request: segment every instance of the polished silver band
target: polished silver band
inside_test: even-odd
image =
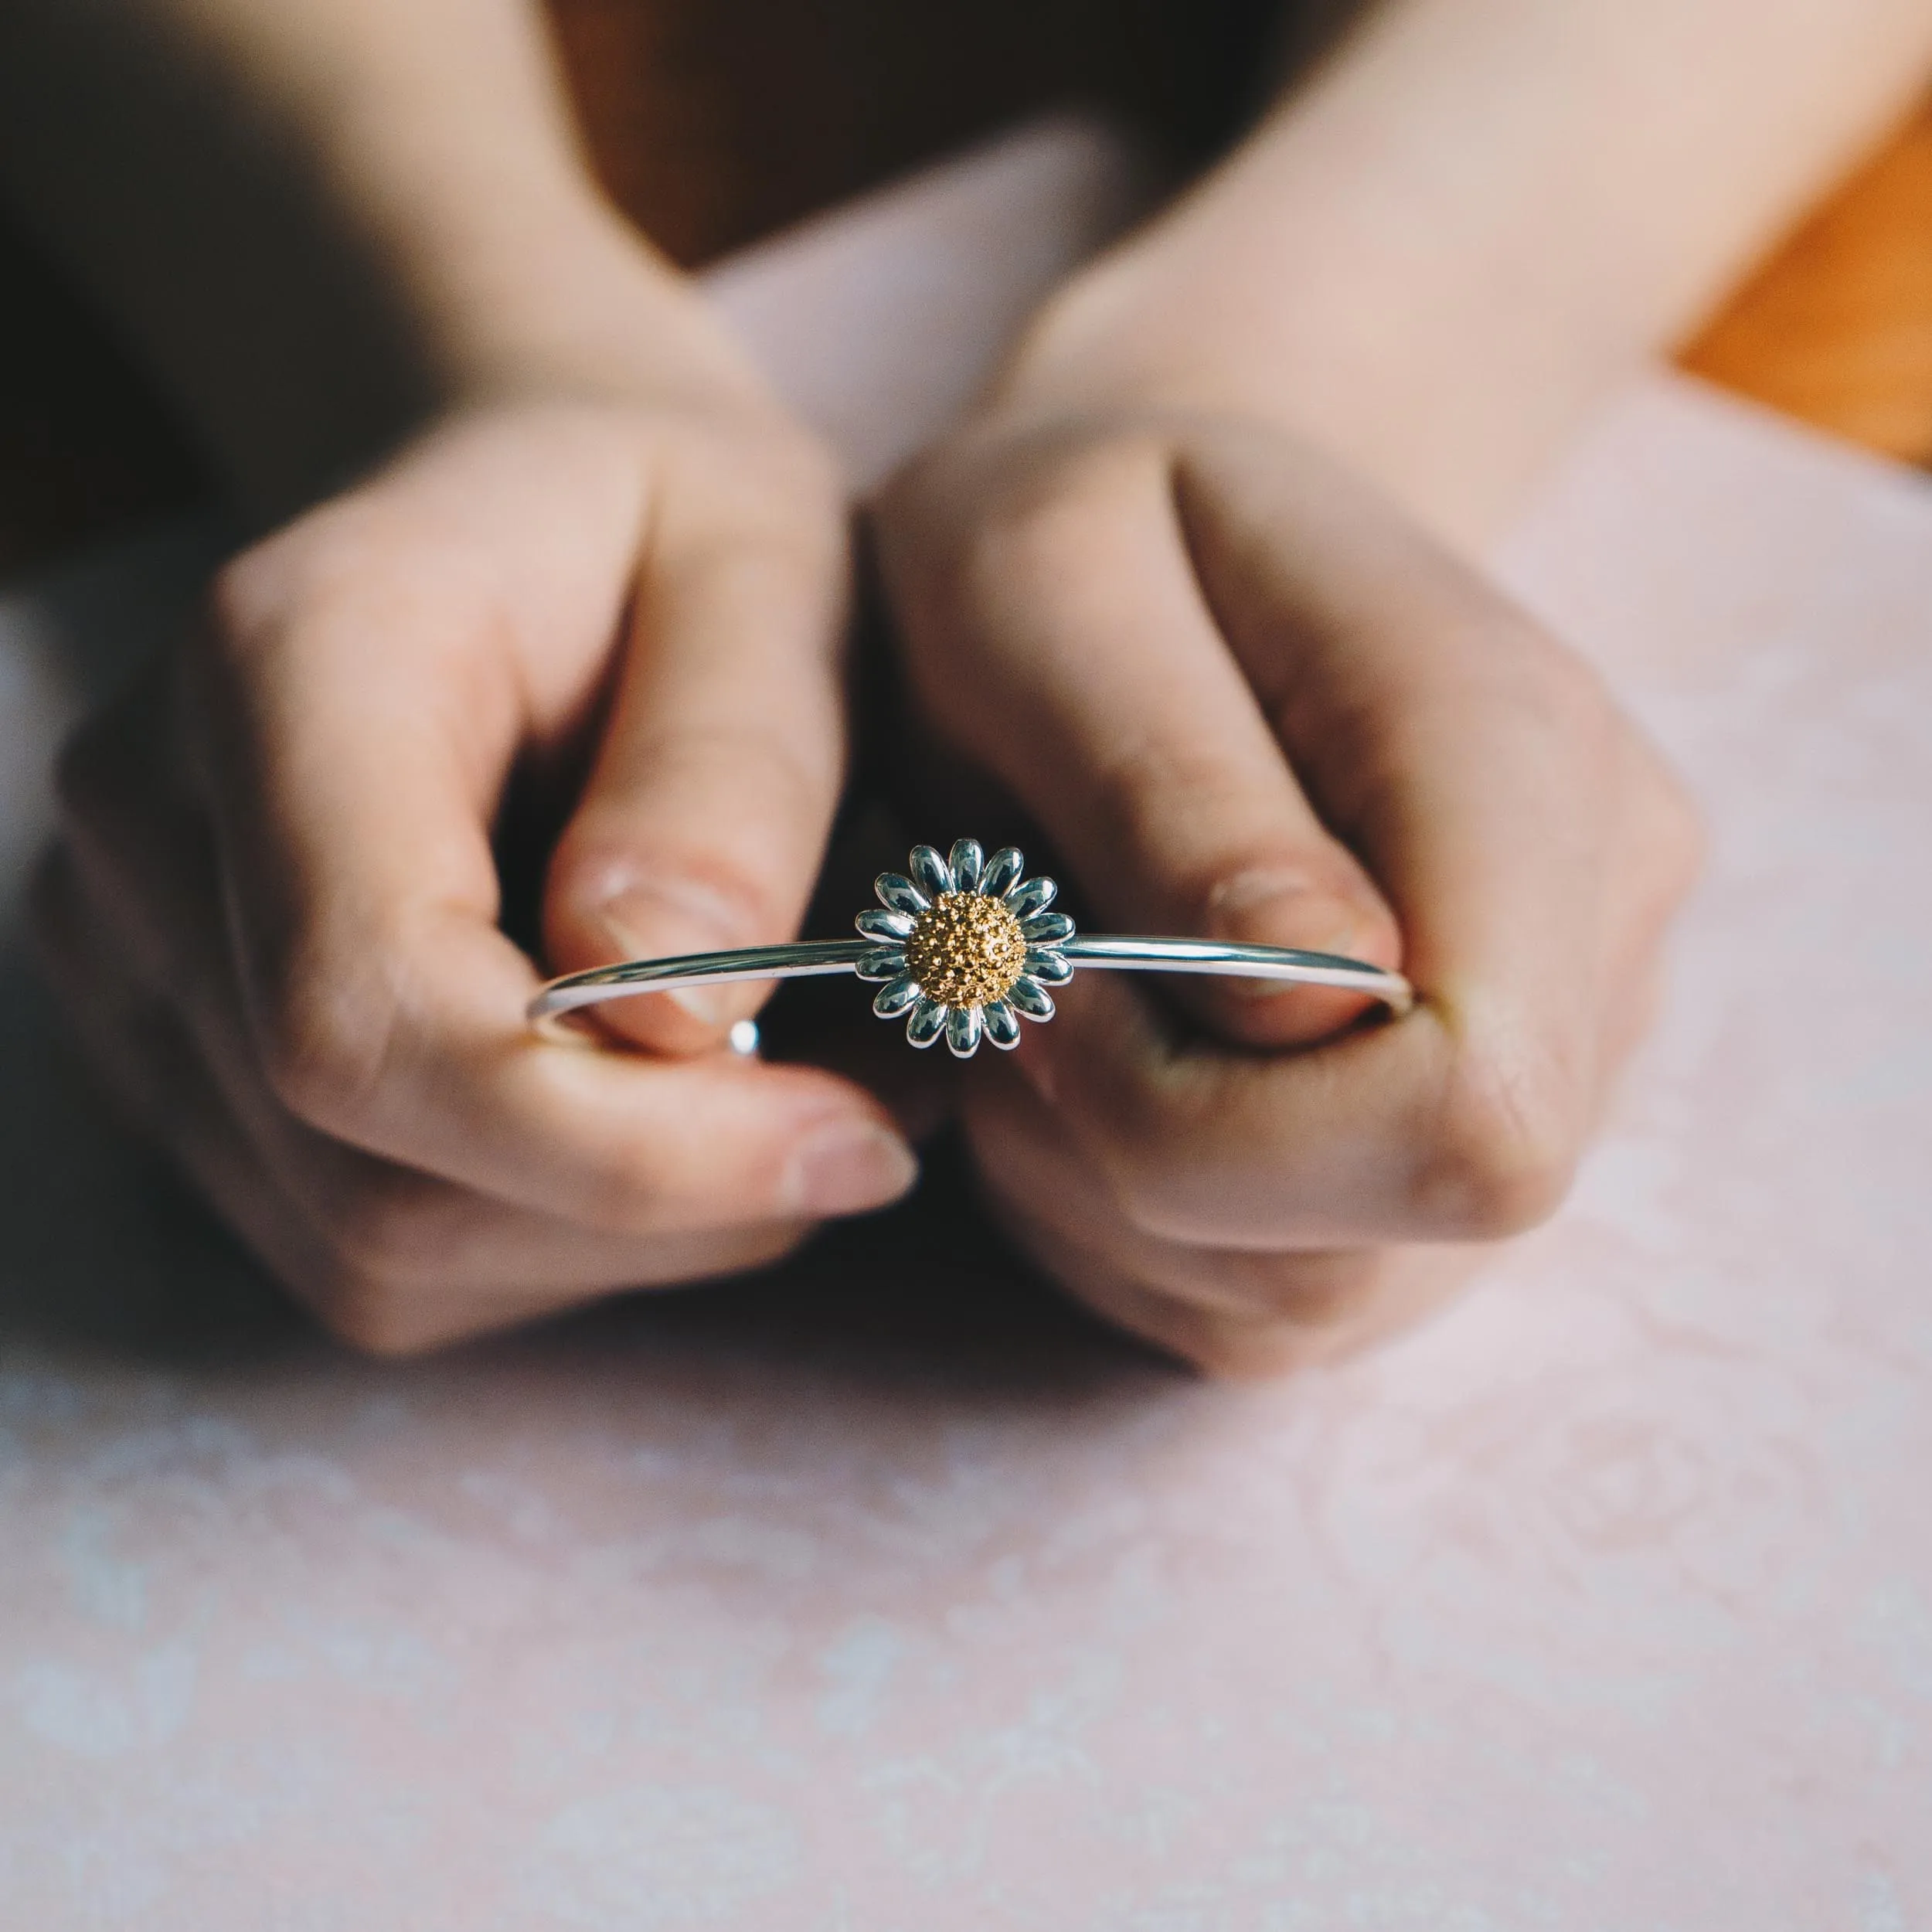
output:
[[[983,1043],[1009,1051],[1019,1044],[1022,1020],[1050,1021],[1056,1010],[1050,988],[1070,980],[1077,968],[1222,975],[1338,988],[1379,998],[1399,1015],[1413,1005],[1413,989],[1402,975],[1355,959],[1322,952],[1172,937],[1077,935],[1073,920],[1053,907],[1058,887],[1049,876],[1026,877],[1022,854],[1011,845],[987,854],[976,840],[961,838],[946,854],[925,845],[912,850],[906,873],[883,872],[874,883],[878,905],[855,916],[856,937],[625,962],[569,975],[547,985],[528,1009],[532,1024],[548,1032],[573,1011],[654,990],[850,973],[876,987],[872,1010],[881,1019],[903,1021],[908,1044],[928,1049],[943,1039],[954,1056],[970,1059]],[[743,1021],[732,1038],[737,1051],[756,1050],[756,1029]]]
[[[1413,991],[1403,975],[1342,956],[1307,951],[1180,938],[1091,935],[1069,938],[1056,949],[1070,964],[1098,969],[1223,975],[1340,988],[1378,998],[1400,1015],[1413,1005]],[[543,1029],[566,1014],[598,1004],[672,986],[697,987],[854,973],[876,942],[860,939],[791,942],[767,947],[630,961],[563,977],[548,983],[528,1008],[530,1022]]]

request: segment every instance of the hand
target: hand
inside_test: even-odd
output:
[[[605,1009],[645,1053],[538,1043],[522,1019],[539,973],[502,930],[492,835],[513,772],[587,757],[588,775],[549,869],[543,917],[553,969],[790,937],[815,874],[842,772],[839,672],[846,573],[843,501],[830,464],[771,409],[532,400],[472,409],[433,427],[384,471],[264,543],[222,573],[199,631],[78,736],[61,768],[63,829],[36,894],[39,944],[100,1075],[275,1271],[342,1336],[383,1352],[420,1349],[618,1289],[737,1271],[781,1255],[816,1218],[881,1206],[910,1183],[913,1160],[876,1103],[829,1073],[740,1059],[720,1044],[756,990],[682,1001],[654,996]]]
[[[1460,1271],[1454,1246],[1512,1233],[1551,1211],[1643,1014],[1661,931],[1692,875],[1699,839],[1682,794],[1586,668],[1361,483],[1278,430],[1240,420],[1122,409],[998,417],[918,461],[889,488],[876,510],[881,560],[920,725],[952,759],[990,777],[1046,835],[1098,926],[1338,951],[1407,972],[1422,996],[1406,1019],[1377,1025],[1345,995],[1222,980],[1145,984],[1080,974],[1012,1057],[981,1054],[968,1071],[964,1117],[985,1185],[1019,1238],[1073,1292],[1124,1326],[1211,1370],[1264,1373],[1353,1344],[1430,1304]]]

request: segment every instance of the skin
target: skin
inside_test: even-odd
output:
[[[886,507],[911,675],[958,758],[993,773],[1086,884],[1094,926],[1312,947],[1402,968],[1424,994],[1402,1022],[1357,1027],[1351,997],[1207,981],[1157,1001],[1105,975],[1077,975],[1051,1027],[1029,1030],[1011,1062],[975,1067],[965,1117],[991,1194],[1029,1248],[1094,1307],[1165,1348],[1226,1374],[1270,1373],[1382,1332],[1457,1278],[1440,1245],[1490,1240],[1528,1227],[1553,1209],[1640,1017],[1662,930],[1693,873],[1699,838],[1683,793],[1585,668],[1371,489],[1304,444],[1251,420],[1123,413],[940,452],[903,480]]]
[[[575,154],[532,19],[514,0],[20,0],[0,26],[0,163],[9,187],[141,340],[273,532],[222,573],[200,627],[65,757],[63,835],[37,893],[41,944],[103,1074],[265,1257],[338,1333],[371,1349],[417,1349],[622,1287],[729,1273],[781,1253],[815,1221],[896,1198],[914,1162],[880,1104],[831,1073],[739,1062],[719,1043],[756,992],[611,1009],[632,1053],[539,1044],[520,1026],[539,970],[503,933],[492,838],[512,774],[545,773],[566,787],[540,913],[548,967],[782,938],[797,928],[842,781],[846,509],[835,465],[779,409],[675,273],[600,204]],[[1698,835],[1680,790],[1586,669],[1498,596],[1471,560],[1538,467],[1611,382],[1677,332],[1917,86],[1932,61],[1932,9],[1916,0],[1392,0],[1165,216],[1055,296],[974,418],[896,479],[872,509],[914,718],[944,764],[1041,828],[1102,924],[1325,946],[1403,966],[1424,998],[1400,1025],[1365,1027],[1345,999],[1195,983],[1172,996],[1087,975],[1012,1060],[982,1055],[959,1093],[993,1205],[1068,1288],[1122,1325],[1216,1372],[1266,1373],[1356,1342],[1431,1304],[1475,1243],[1526,1226],[1554,1204],[1641,1019],[1662,930],[1694,869]]]
[[[982,772],[1046,836],[1107,929],[1192,933],[1351,953],[1407,972],[1423,1000],[1400,1025],[1359,1029],[1337,997],[1186,981],[1165,1001],[1088,975],[1009,1063],[975,1070],[965,1117],[992,1203],[1038,1258],[1100,1312],[1183,1358],[1230,1376],[1269,1374],[1359,1345],[1431,1306],[1468,1272],[1471,1247],[1530,1226],[1556,1206],[1650,1004],[1664,928],[1694,877],[1702,837],[1683,790],[1589,672],[1484,581],[1476,560],[1534,477],[1608,389],[1689,327],[1872,128],[1911,102],[1932,59],[1932,8],[1670,0],[1416,0],[1380,9],[1219,169],[1049,301],[974,421],[894,481],[877,515],[909,682],[949,768]]]
[[[181,143],[140,142],[162,247],[198,263],[216,298],[179,311],[179,284],[115,250],[133,186],[107,168],[66,168],[72,131],[36,124],[44,85],[9,103],[10,168],[108,298],[135,321],[263,522],[318,498],[222,571],[198,624],[139,688],[85,728],[61,761],[62,835],[35,895],[39,944],[103,1080],[295,1292],[352,1344],[381,1353],[415,1352],[611,1291],[736,1272],[779,1257],[825,1216],[877,1207],[911,1184],[916,1160],[881,1103],[832,1073],[741,1060],[722,1043],[757,995],[634,1002],[611,1017],[638,1053],[597,1052],[532,1040],[521,1015],[543,974],[499,928],[498,808],[515,771],[560,773],[570,789],[541,895],[542,945],[551,970],[790,937],[803,913],[843,776],[842,664],[849,570],[845,494],[830,455],[785,414],[679,277],[592,196],[528,16],[509,0],[423,0],[418,6],[128,6],[110,24],[162,40],[179,100],[149,100],[146,60],[107,68],[114,36],[63,3],[9,15],[0,73],[53,75],[94,112],[110,160],[118,126],[148,114]],[[250,265],[280,247],[253,196],[263,175],[320,237],[299,278],[256,284]],[[304,343],[304,384],[257,343]]]

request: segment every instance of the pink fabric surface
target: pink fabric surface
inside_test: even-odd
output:
[[[773,1932],[1328,1932],[1897,1931],[1932,1923],[1932,1002],[1927,821],[1932,800],[1932,492],[1681,382],[1654,378],[1619,402],[1574,454],[1503,560],[1522,594],[1599,662],[1688,770],[1714,825],[1713,868],[1680,934],[1659,1024],[1568,1207],[1435,1323],[1355,1365],[1263,1390],[1201,1386],[1052,1308],[948,1221],[889,1223],[775,1285],[618,1306],[538,1334],[403,1368],[362,1365],[287,1328],[224,1247],[93,1115],[20,974],[0,985],[0,1925],[172,1932],[471,1932],[718,1927]],[[0,604],[14,737],[49,711],[34,641],[70,604]]]

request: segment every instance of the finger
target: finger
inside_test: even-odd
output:
[[[710,448],[683,454],[656,489],[633,617],[609,716],[588,785],[551,865],[546,900],[546,943],[560,971],[633,958],[770,944],[794,935],[816,874],[839,790],[844,746],[840,684],[847,571],[842,505],[830,475],[801,458],[796,471],[734,470]],[[666,1051],[713,1048],[770,992],[770,985],[672,990],[604,1009],[602,1022],[628,1039]]]
[[[1420,1320],[1453,1294],[1471,1264],[1467,1257],[1445,1255],[1440,1250],[1390,1250],[1374,1263],[1386,1294],[1346,1300],[1347,1318],[1314,1319],[1299,1309],[1281,1311],[1264,1304],[1233,1308],[1172,1291],[1134,1265],[1124,1264],[1110,1252],[1070,1239],[1056,1226],[1011,1222],[1011,1232],[1067,1291],[1107,1320],[1211,1376],[1233,1381],[1267,1379],[1342,1361]],[[1304,1270],[1322,1270],[1314,1257],[1298,1257]],[[1351,1273],[1356,1264],[1352,1260],[1338,1265]]]
[[[716,1056],[675,1064],[533,1041],[522,1015],[539,982],[530,963],[500,931],[488,824],[521,729],[488,645],[500,614],[439,600],[424,610],[408,551],[373,553],[293,604],[236,587],[189,662],[195,782],[213,828],[252,1048],[280,1100],[311,1127],[370,1151],[563,1219],[644,1235],[857,1211],[896,1198],[916,1172],[911,1155],[870,1098],[831,1075]]]
[[[1217,1379],[1239,1381],[1269,1379],[1284,1376],[1322,1358],[1324,1338],[1291,1318],[1262,1311],[1240,1311],[1170,1294],[1147,1282],[1104,1250],[1070,1238],[1056,1224],[1028,1223],[1021,1216],[1002,1216],[1012,1236],[1066,1291],[1104,1320],[1159,1350]]]
[[[1043,1239],[1049,1233],[1157,1293],[1243,1321],[1279,1318],[1308,1332],[1310,1355],[1323,1348],[1343,1352],[1416,1320],[1455,1291],[1477,1263],[1477,1250],[1455,1248],[1255,1249],[1173,1240],[1143,1224],[1136,1201],[1114,1195],[1105,1173],[1085,1164],[1059,1121],[1020,1080],[1005,1075],[978,1084],[968,1102],[968,1125],[982,1179],[1002,1208]]]
[[[1343,474],[1281,453],[1279,444],[1227,432],[1181,463],[1178,490],[1203,580],[1236,654],[1311,794],[1366,857],[1401,916],[1414,975],[1458,1026],[1506,1013],[1536,1026],[1539,1050],[1582,1072],[1594,1059],[1610,889],[1619,842],[1621,755],[1630,735],[1593,675],[1483,580]]]
[[[1308,1335],[1294,1324],[1279,1318],[1236,1315],[1163,1294],[1091,1250],[1083,1250],[1049,1232],[1024,1242],[1063,1288],[1104,1320],[1212,1377],[1228,1381],[1261,1381],[1285,1376],[1308,1365],[1312,1359]]]
[[[130,1120],[150,1134],[268,1268],[340,1338],[372,1353],[411,1353],[549,1315],[608,1293],[739,1273],[776,1260],[804,1231],[797,1223],[645,1241],[574,1226],[483,1197],[328,1141],[281,1111],[246,1061],[226,1049],[211,1060],[203,1036],[133,970],[117,911],[95,901],[69,853],[56,852],[42,869],[35,892],[36,928],[43,959],[96,1067]]]
[[[1049,454],[1051,485],[978,543],[960,582],[941,577],[937,594],[910,588],[906,621],[928,638],[913,653],[924,709],[1020,798],[1066,856],[1099,917],[1117,929],[1296,946],[1398,964],[1399,940],[1393,919],[1361,866],[1311,810],[1202,597],[1173,508],[1165,451],[1151,438],[1143,447],[1117,443],[1073,459]],[[1359,995],[1224,979],[1178,985],[1175,992],[1241,1040],[1277,1045],[1320,1037],[1362,1009]],[[888,520],[888,571],[907,587],[923,581]]]
[[[1364,855],[1400,914],[1423,1006],[1400,1025],[1345,1039],[1299,1062],[1217,1062],[1162,1034],[1114,988],[1083,982],[1062,1005],[1070,1024],[1034,1036],[1035,1074],[1057,1092],[1095,1153],[1178,1239],[1296,1246],[1481,1236],[1512,1232],[1545,1215],[1560,1196],[1600,1095],[1630,949],[1609,937],[1655,913],[1660,894],[1633,891],[1627,829],[1629,733],[1590,675],[1476,577],[1328,473],[1242,444],[1211,452],[1216,473],[1190,500],[1195,552],[1228,636],[1323,812]]]

